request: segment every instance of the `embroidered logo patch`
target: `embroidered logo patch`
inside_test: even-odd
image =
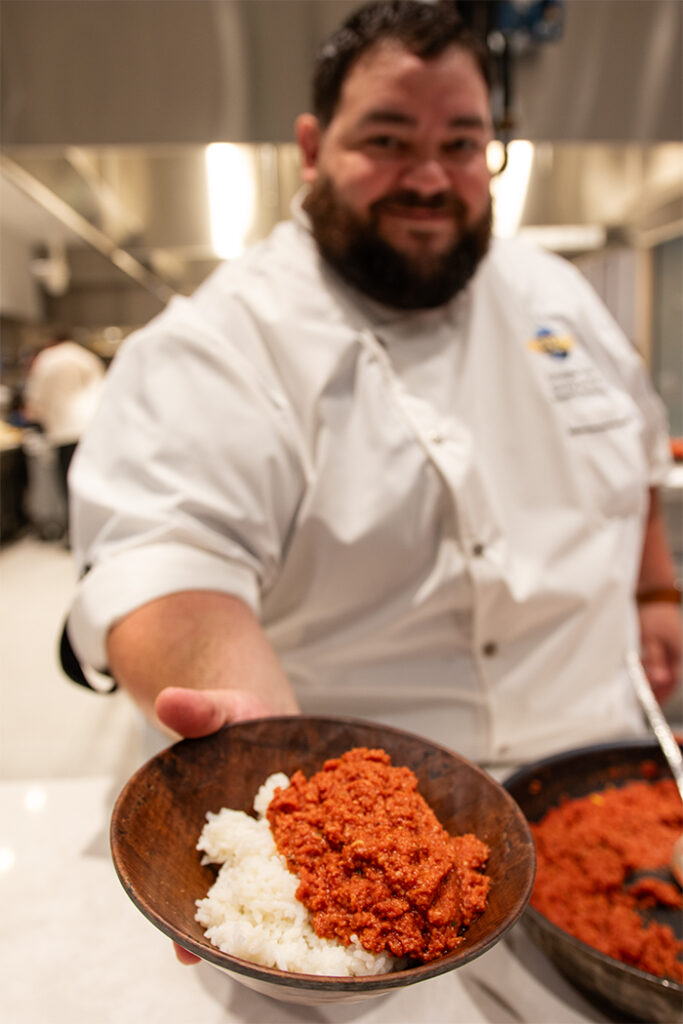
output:
[[[549,328],[543,327],[539,327],[536,332],[535,336],[527,342],[528,347],[532,350],[548,355],[552,358],[557,359],[566,359],[575,343],[574,339],[569,335],[561,335]]]

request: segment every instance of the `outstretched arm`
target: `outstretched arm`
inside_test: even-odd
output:
[[[119,684],[128,691],[150,719],[182,736],[201,736],[215,731],[226,723],[263,715],[297,713],[298,709],[291,687],[257,619],[249,607],[238,598],[214,591],[188,591],[169,595],[147,603],[125,617],[111,629],[108,639],[109,669]]]
[[[145,604],[127,616],[111,629],[108,639],[109,666],[113,676],[132,696],[150,719],[181,736],[196,737],[215,732],[225,724],[263,715],[298,713],[297,704],[288,681],[256,617],[244,602],[232,596],[210,591],[189,591],[170,595]],[[176,945],[176,955],[182,964],[196,964],[200,958]]]

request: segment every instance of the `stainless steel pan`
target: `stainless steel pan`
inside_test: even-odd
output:
[[[681,1021],[683,1012],[683,986],[651,975],[608,957],[563,931],[529,905],[521,919],[530,937],[558,968],[586,994],[596,996],[636,1020],[660,1024]],[[524,767],[506,780],[504,786],[517,802],[530,822],[536,822],[563,799],[583,796],[593,791],[643,778],[671,778],[670,770],[658,744],[650,740],[644,740],[575,749]],[[680,911],[657,909],[654,913],[658,921],[670,924],[680,939],[682,922]]]

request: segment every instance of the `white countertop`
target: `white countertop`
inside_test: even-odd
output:
[[[386,996],[359,1003],[325,1007],[303,1007],[273,1001],[237,983],[208,964],[185,968],[175,960],[169,941],[143,917],[121,888],[110,859],[108,831],[111,807],[123,783],[108,777],[5,782],[0,785],[0,887],[3,983],[0,987],[0,1018],[12,1024],[72,1024],[83,1021],[104,1024],[344,1024],[355,1021],[371,1024],[470,1024],[501,1022],[540,1024],[614,1021],[584,999],[527,940],[519,924],[495,948],[461,969]]]

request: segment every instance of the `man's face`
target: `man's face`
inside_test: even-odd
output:
[[[368,294],[391,305],[410,309],[441,304],[463,287],[486,250],[490,235],[491,210],[486,150],[491,134],[487,87],[472,56],[454,46],[435,59],[423,61],[394,42],[376,46],[361,57],[345,81],[335,115],[323,134],[309,114],[299,119],[297,131],[304,158],[304,178],[313,186],[306,204],[321,251],[341,273]]]

